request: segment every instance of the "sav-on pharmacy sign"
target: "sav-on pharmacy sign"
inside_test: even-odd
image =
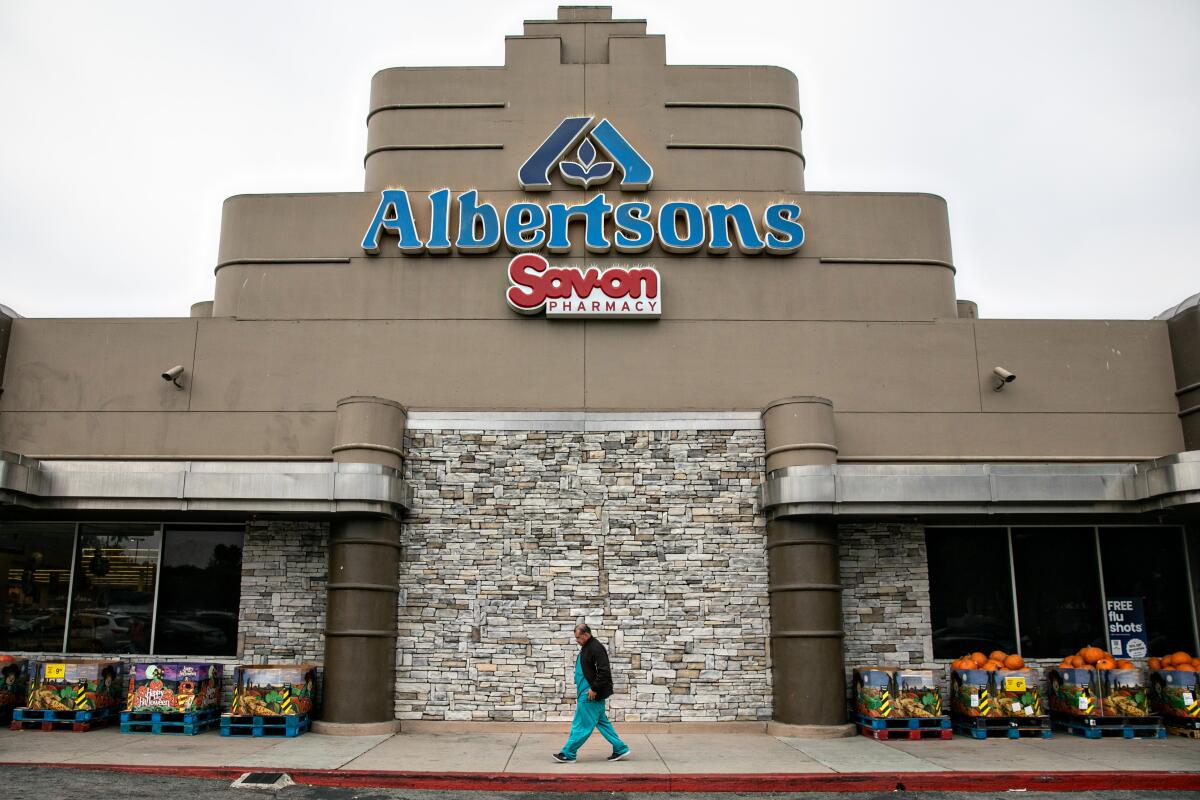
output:
[[[656,243],[672,254],[727,253],[790,255],[800,249],[805,237],[798,204],[786,201],[768,205],[758,221],[745,203],[666,202],[658,208],[641,199],[612,204],[603,191],[584,202],[540,204],[528,200],[511,204],[502,213],[473,189],[454,196],[445,188],[429,193],[430,224],[419,231],[408,192],[402,189],[385,189],[360,246],[369,254],[379,254],[384,233],[396,236],[396,248],[404,255],[459,253],[464,255],[492,253],[502,244],[515,255],[508,267],[510,286],[506,294],[510,307],[524,315],[544,311],[549,316],[658,316],[661,312],[661,285],[657,272],[648,265],[598,267],[552,266],[538,251],[562,255],[572,250],[571,224],[583,223],[583,244],[588,253],[642,254]],[[607,183],[619,173],[622,191],[645,191],[653,179],[652,167],[606,118],[593,125],[594,116],[565,118],[517,171],[518,182],[527,191],[547,191],[552,187],[550,176],[555,166],[565,182],[586,189]],[[566,157],[574,149],[575,161]]]

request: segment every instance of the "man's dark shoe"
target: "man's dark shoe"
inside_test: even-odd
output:
[[[556,753],[551,756],[556,762],[563,763],[573,763],[576,759],[567,756],[561,752]]]
[[[631,754],[631,749],[627,749],[624,751],[619,753],[615,751],[605,760],[612,762],[623,760]]]

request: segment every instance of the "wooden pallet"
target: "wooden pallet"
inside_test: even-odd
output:
[[[1053,728],[1090,739],[1096,739],[1109,737],[1130,739],[1139,738],[1165,738],[1166,732],[1158,716],[1137,717],[1077,716],[1055,713],[1050,716]]]
[[[307,732],[312,725],[308,714],[293,716],[284,715],[276,716],[259,716],[222,714],[220,720],[220,736],[277,737],[293,738]]]
[[[996,738],[1007,738],[1014,739],[1026,737],[1043,738],[1052,738],[1052,730],[1049,716],[993,717],[977,717],[954,715],[953,720],[953,728],[955,732],[977,739]]]
[[[1200,739],[1200,729],[1185,727],[1178,727],[1168,723],[1164,723],[1164,729],[1167,734],[1185,737],[1193,739]]]

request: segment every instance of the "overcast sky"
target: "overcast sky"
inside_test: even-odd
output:
[[[1200,211],[1200,5],[1196,0],[1129,2],[806,2],[660,0],[613,3],[615,17],[648,19],[650,33],[666,34],[668,64],[780,64],[798,75],[809,190],[926,191],[948,199],[959,297],[978,301],[983,317],[1148,318],[1200,290],[1196,236]],[[26,316],[186,316],[191,303],[211,298],[222,200],[236,193],[361,191],[370,76],[388,66],[503,64],[503,36],[520,33],[523,18],[554,18],[553,2],[289,2],[119,3],[0,1],[0,301]]]

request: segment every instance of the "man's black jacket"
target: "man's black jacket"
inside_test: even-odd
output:
[[[610,665],[608,655],[604,646],[594,637],[590,637],[586,643],[582,646],[579,658],[584,676],[592,690],[596,692],[597,700],[603,700],[613,695],[613,685]]]

